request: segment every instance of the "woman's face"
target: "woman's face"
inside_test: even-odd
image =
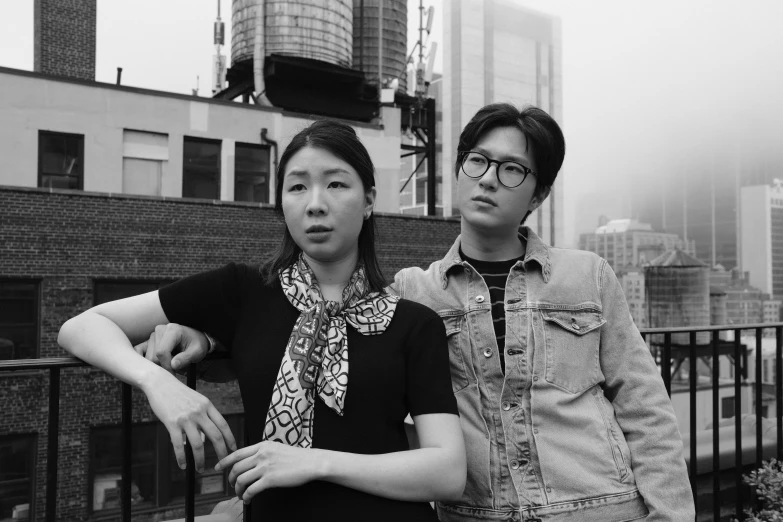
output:
[[[375,187],[366,193],[361,179],[353,167],[325,149],[306,146],[293,155],[287,163],[283,179],[282,194],[282,207],[287,227],[293,239],[308,257],[321,262],[334,262],[349,258],[358,251],[358,238],[366,215],[372,212],[375,196]]]

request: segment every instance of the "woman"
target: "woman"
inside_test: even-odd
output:
[[[428,501],[459,498],[465,483],[466,463],[456,404],[451,390],[445,329],[439,317],[427,307],[386,294],[374,247],[374,170],[370,157],[350,126],[320,120],[295,136],[282,155],[277,174],[277,209],[283,213],[286,228],[279,253],[261,269],[235,264],[186,278],[158,291],[97,306],[63,324],[58,343],[75,356],[145,391],[154,412],[169,431],[180,467],[184,467],[183,439],[192,445],[198,471],[203,471],[203,435],[214,444],[221,459],[216,469],[230,469],[229,480],[245,503],[252,501],[254,520],[278,520],[437,520]],[[251,445],[238,450],[226,422],[206,398],[182,384],[166,370],[136,353],[132,346],[149,337],[155,328],[171,322],[205,331],[230,349],[243,400]],[[409,451],[403,421],[410,412],[422,447]]]

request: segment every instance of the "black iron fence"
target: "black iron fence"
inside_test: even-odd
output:
[[[697,519],[718,520],[736,518],[742,521],[744,509],[754,500],[743,485],[743,469],[760,467],[764,458],[783,459],[783,358],[783,323],[747,324],[746,325],[672,328],[647,328],[640,331],[648,342],[658,363],[667,391],[671,397],[673,380],[672,363],[676,362],[679,367],[687,362],[689,413],[688,447],[685,448],[691,485],[696,503]],[[762,393],[765,387],[762,380],[763,355],[762,342],[765,334],[774,330],[775,343],[774,360],[774,386],[766,386],[773,390],[775,399],[776,441],[774,445],[767,444],[765,453]],[[697,429],[697,392],[700,387],[699,359],[709,362],[712,412],[712,444],[711,459],[699,459]],[[733,456],[733,477],[729,478],[720,470],[726,467],[722,459],[720,434],[721,415],[719,390],[725,380],[731,380],[735,392]],[[743,438],[742,389],[750,384],[753,388],[753,408],[755,412],[755,456],[751,462],[744,458]],[[742,343],[742,332],[753,331],[755,367],[754,380],[748,373],[748,346]],[[699,478],[701,465],[712,477],[712,491],[707,495],[700,495]],[[734,366],[733,379],[720,378],[721,356]],[[697,333],[710,332],[710,343],[697,343]],[[688,343],[672,342],[674,334],[688,334]],[[721,332],[733,333],[733,340],[721,339]],[[712,505],[704,506],[699,504],[705,497]],[[734,495],[723,495],[728,488]]]
[[[774,330],[775,342],[774,365],[774,386],[766,386],[773,389],[775,401],[776,435],[772,456],[783,460],[783,322],[734,326],[716,326],[696,328],[650,328],[641,330],[659,365],[667,391],[671,397],[674,367],[678,375],[687,361],[689,408],[689,445],[685,448],[692,488],[697,504],[697,518],[717,520],[735,517],[742,519],[743,510],[753,499],[747,498],[742,485],[742,471],[750,466],[759,467],[763,459],[769,457],[770,450],[765,451],[763,436],[762,373],[763,359],[762,340],[766,331]],[[40,370],[49,372],[48,417],[45,517],[47,522],[57,521],[57,479],[60,373],[63,368],[86,366],[83,362],[74,358],[39,359],[0,361],[0,371]],[[720,369],[722,355],[734,365],[733,384],[735,395],[733,476],[729,483],[735,493],[728,509],[725,501],[726,475],[722,473],[720,429],[721,419],[719,390],[721,386]],[[697,431],[697,392],[700,386],[698,360],[707,361],[711,370],[712,410],[712,444],[711,461],[699,458]],[[131,436],[132,390],[130,385],[122,384],[122,450],[121,521],[131,521]],[[755,458],[748,462],[743,456],[742,425],[742,388],[753,385],[756,425]],[[195,520],[195,468],[192,450],[188,446],[186,450],[187,462],[186,476],[185,521],[190,522]],[[747,372],[748,348],[741,340],[743,331],[753,331],[755,335],[755,382],[749,382]],[[700,495],[699,473],[712,477],[711,495]],[[195,390],[198,369],[193,365],[187,372],[187,385]],[[710,332],[712,340],[707,344],[697,342],[697,333]],[[675,334],[688,334],[688,343],[672,342]],[[727,341],[720,338],[720,332],[733,332],[733,340]],[[250,506],[244,506],[244,520],[250,520]],[[710,506],[699,505],[699,500],[706,496],[710,501]]]
[[[83,361],[72,357],[59,358],[35,359],[0,361],[0,372],[8,371],[41,370],[48,371],[49,377],[46,480],[45,521],[50,522],[57,522],[57,477],[60,388],[60,375],[63,368],[88,366]],[[121,490],[120,494],[121,508],[120,512],[122,522],[130,522],[132,489],[131,471],[132,459],[132,386],[122,383],[121,412],[122,451]],[[191,522],[195,521],[195,504],[196,476],[194,458],[190,445],[186,444],[186,456],[185,521]],[[187,386],[196,390],[198,367],[192,364],[187,370]],[[244,505],[244,520],[249,522],[251,506]]]

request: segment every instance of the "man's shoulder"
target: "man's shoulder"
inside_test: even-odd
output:
[[[568,264],[573,263],[595,265],[600,265],[603,259],[595,253],[590,251],[575,249],[556,247],[549,247],[549,251],[550,259],[552,263]]]
[[[427,268],[415,267],[409,267],[401,270],[396,274],[394,282],[391,286],[392,290],[402,298],[422,304],[436,311],[448,307],[449,295],[443,284],[442,259],[430,264]]]

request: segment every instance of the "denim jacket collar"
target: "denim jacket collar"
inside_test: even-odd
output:
[[[525,254],[523,265],[528,266],[531,261],[536,261],[541,269],[543,277],[545,283],[548,283],[551,270],[549,247],[528,227],[524,226],[520,228],[519,235],[520,241],[525,242]],[[461,236],[458,236],[446,255],[440,264],[440,271],[443,289],[447,288],[448,284],[448,273],[454,266],[462,266],[463,261],[459,253],[461,242]]]

